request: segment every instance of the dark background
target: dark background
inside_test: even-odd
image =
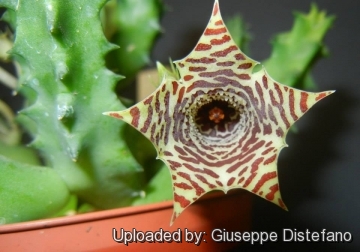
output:
[[[299,231],[320,231],[324,229],[331,231],[352,232],[354,242],[337,244],[311,243],[268,243],[262,246],[241,245],[241,251],[276,249],[294,251],[314,250],[333,251],[360,251],[360,166],[360,154],[358,145],[360,141],[360,108],[359,104],[360,90],[360,36],[359,32],[360,18],[360,2],[347,0],[339,1],[320,0],[316,1],[302,0],[250,0],[220,0],[221,14],[225,18],[239,12],[248,24],[252,37],[249,56],[260,62],[269,56],[271,49],[270,41],[274,34],[289,30],[293,23],[293,11],[308,12],[313,1],[319,8],[327,10],[328,14],[335,15],[336,19],[333,27],[327,34],[325,42],[330,52],[330,57],[322,60],[317,63],[313,72],[319,90],[336,90],[336,93],[317,104],[296,124],[299,130],[297,134],[289,133],[287,139],[289,147],[282,150],[278,164],[281,194],[290,212],[284,211],[275,205],[254,195],[253,230],[262,231],[277,231],[281,237],[283,228],[297,229]],[[163,0],[168,8],[161,22],[165,33],[159,38],[151,59],[167,63],[169,56],[175,60],[185,57],[194,47],[208,23],[213,5],[213,0]]]

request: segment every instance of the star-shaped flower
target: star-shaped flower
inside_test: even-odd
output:
[[[183,210],[207,192],[214,190],[227,191],[234,188],[243,188],[286,209],[280,195],[277,168],[277,160],[281,149],[286,146],[285,137],[291,125],[320,100],[332,93],[332,91],[313,93],[298,90],[275,82],[263,69],[253,74],[253,69],[258,63],[244,55],[232,39],[220,15],[218,0],[216,0],[210,21],[194,50],[186,58],[175,62],[180,78],[165,73],[159,87],[148,97],[125,111],[104,113],[129,123],[149,139],[154,145],[158,153],[158,158],[164,161],[169,168],[172,177],[174,204],[173,222]]]

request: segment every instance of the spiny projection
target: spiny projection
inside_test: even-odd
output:
[[[148,138],[154,145],[158,153],[158,158],[164,161],[169,168],[172,177],[174,204],[174,210],[171,225],[183,210],[207,192],[214,190],[227,191],[234,188],[243,188],[287,210],[280,196],[277,168],[277,160],[281,149],[286,146],[285,137],[290,127],[317,102],[334,92],[332,91],[314,93],[298,90],[278,83],[269,76],[264,69],[253,73],[253,69],[258,63],[245,55],[235,44],[224,23],[220,13],[218,0],[216,0],[210,21],[194,50],[184,59],[174,62],[180,74],[179,80],[165,73],[159,87],[148,97],[127,110],[108,112],[106,114],[129,123]]]

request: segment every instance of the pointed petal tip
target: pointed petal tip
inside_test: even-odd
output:
[[[327,96],[328,96],[336,92],[336,90],[329,90],[331,91],[327,91]]]
[[[215,0],[213,10],[213,16],[216,16],[219,12],[219,4],[218,0]]]
[[[109,116],[111,116],[111,113],[114,113],[110,111],[107,112],[103,112],[102,115]]]
[[[289,211],[287,207],[281,198],[278,198],[278,202],[274,202],[274,203],[284,210],[287,211]]]
[[[326,93],[326,95],[330,95],[336,92],[336,90],[326,90],[328,91],[323,91],[319,93]]]
[[[328,90],[330,91],[326,91],[317,93],[317,95],[315,99],[316,101],[317,102],[326,97],[334,93],[335,93],[336,90]]]
[[[120,112],[110,111],[108,112],[104,112],[101,114],[112,117],[119,119],[123,119],[123,117],[118,113]]]
[[[174,223],[177,217],[177,215],[175,211],[174,210],[170,221],[170,225],[171,227]]]
[[[288,212],[289,210],[285,204],[283,202],[282,205],[279,206],[284,210]]]

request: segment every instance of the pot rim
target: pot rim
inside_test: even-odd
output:
[[[10,224],[0,225],[0,234],[9,233],[28,231],[32,230],[55,227],[59,226],[77,224],[91,221],[95,221],[99,220],[108,219],[141,213],[148,212],[165,209],[173,207],[173,200],[168,200],[166,201],[136,206],[131,206],[114,209],[97,211],[88,213],[79,214],[71,216],[58,217],[46,219],[42,219],[29,221]],[[205,200],[209,200],[215,198],[236,193],[240,193],[245,190],[232,190],[225,194],[223,191],[215,191],[206,194],[199,199],[201,201]]]

